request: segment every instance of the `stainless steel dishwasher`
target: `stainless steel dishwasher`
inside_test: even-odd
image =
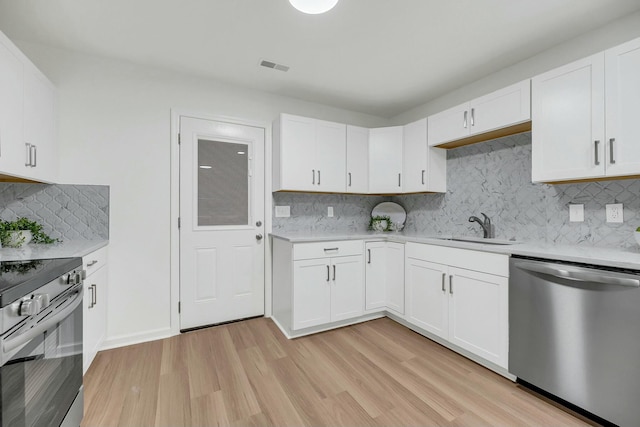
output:
[[[536,387],[608,421],[621,426],[640,426],[640,271],[634,271],[555,261],[512,256],[510,263],[509,300],[510,343],[509,348],[509,371],[518,377],[519,381]]]

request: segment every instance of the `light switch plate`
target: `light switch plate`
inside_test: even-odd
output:
[[[584,205],[582,204],[570,204],[569,207],[569,218],[570,222],[583,222],[584,220]]]
[[[606,223],[623,223],[623,204],[619,203],[619,204],[605,204],[606,212]]]
[[[290,206],[275,206],[275,217],[290,217]]]
[[[332,206],[329,206],[327,212],[327,216],[330,217],[334,217],[334,210]]]

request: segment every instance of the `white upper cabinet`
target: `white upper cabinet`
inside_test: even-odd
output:
[[[532,80],[532,120],[532,178],[533,182],[592,178],[604,176],[605,171],[604,92],[604,54],[598,54],[561,67],[538,76]]]
[[[346,156],[346,193],[357,193],[364,194],[368,192],[369,184],[369,129],[355,126],[347,125]]]
[[[518,126],[531,120],[531,94],[530,81],[526,80],[428,117],[428,145],[433,146],[441,145],[451,148],[469,143],[481,141],[480,135],[487,134],[487,139],[503,136],[528,130],[528,126]],[[466,138],[478,136],[476,138],[465,140]]]
[[[427,118],[405,125],[403,131],[403,184],[402,189],[404,193],[431,192],[446,192],[446,151],[442,149],[429,147],[427,143]]]
[[[611,176],[640,175],[640,127],[637,122],[640,115],[640,38],[605,51],[606,142],[606,175]]]
[[[5,40],[0,33],[0,157],[0,173],[11,174],[19,172],[21,160],[24,164],[24,150],[21,149],[23,137],[23,66],[21,62],[5,44]]]
[[[283,191],[345,192],[346,146],[346,125],[342,124],[285,114],[281,114],[280,118],[274,123],[273,184],[273,191]]]
[[[58,175],[58,156],[56,132],[56,90],[48,80],[17,48],[4,34],[0,34],[0,174],[6,179],[30,180],[44,182],[56,182]]]
[[[56,110],[55,87],[35,69],[27,69],[24,75],[24,136],[25,150],[29,151],[28,159],[25,163],[30,170],[26,174],[40,181],[56,182],[58,173],[58,153],[54,115]]]
[[[401,193],[403,190],[402,183],[403,161],[403,126],[393,126],[395,127],[376,128],[370,129],[369,140],[369,193],[376,194],[388,194]]]
[[[586,179],[610,178],[640,175],[640,128],[637,124],[637,119],[640,115],[640,39],[636,39],[606,51],[572,63],[533,78],[532,181],[537,182],[559,182]]]

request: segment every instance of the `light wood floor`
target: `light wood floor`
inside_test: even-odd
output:
[[[506,379],[407,329],[386,318],[294,340],[287,340],[269,319],[260,318],[191,332],[164,340],[100,352],[85,377],[85,416],[82,426],[361,426],[577,426],[591,425],[540,399]]]

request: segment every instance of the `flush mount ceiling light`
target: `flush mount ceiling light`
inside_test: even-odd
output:
[[[289,1],[293,7],[302,12],[308,14],[319,14],[324,13],[330,10],[337,4],[338,0],[289,0]]]

